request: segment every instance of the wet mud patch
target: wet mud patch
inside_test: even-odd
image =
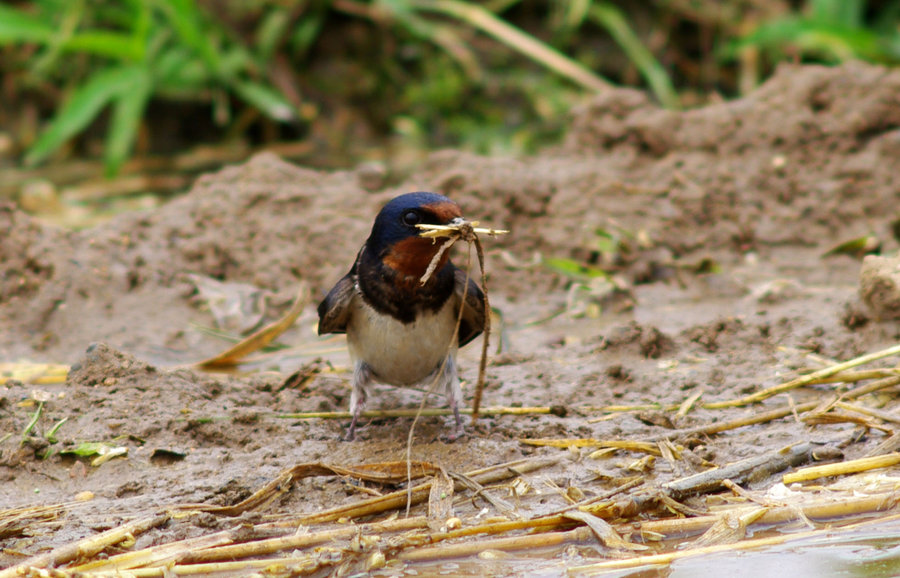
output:
[[[469,425],[467,436],[451,445],[440,440],[452,421],[446,415],[421,418],[411,456],[457,473],[519,460],[549,460],[519,477],[523,489],[493,490],[514,509],[470,497],[453,505],[462,524],[472,526],[487,517],[545,516],[580,500],[601,497],[637,477],[645,489],[791,445],[810,443],[837,450],[845,461],[891,450],[897,384],[844,400],[807,422],[819,403],[890,376],[896,356],[859,367],[874,373],[859,381],[819,382],[730,408],[727,404],[841,361],[896,345],[900,339],[894,292],[900,195],[895,166],[900,146],[900,73],[857,63],[836,68],[788,67],[746,99],[685,112],[659,111],[639,92],[614,89],[574,113],[567,142],[530,159],[488,158],[455,151],[437,152],[406,182],[370,193],[356,171],[317,173],[266,154],[200,179],[189,194],[147,214],[123,214],[107,224],[75,233],[44,226],[8,205],[0,213],[0,360],[71,364],[66,381],[10,378],[0,388],[0,502],[9,508],[65,504],[53,517],[0,535],[2,567],[182,504],[237,505],[296,464],[319,462],[346,466],[404,460],[411,418],[370,418],[352,443],[339,442],[345,421],[297,414],[343,412],[349,403],[348,358],[341,338],[318,339],[312,306],[280,341],[290,348],[261,355],[241,375],[208,374],[189,367],[228,345],[206,332],[221,318],[201,286],[243,295],[237,286],[255,288],[248,326],[280,316],[304,281],[320,296],[347,270],[382,203],[409,190],[433,190],[455,198],[469,217],[513,232],[485,243],[493,303],[499,312],[484,404],[498,410]],[[135,549],[223,531],[243,520],[259,537],[321,511],[403,487],[322,476],[293,480],[265,506],[231,518],[208,513],[164,519],[140,532]],[[566,563],[587,562],[608,552],[587,535],[542,551]],[[521,440],[610,440],[672,445],[679,456],[570,442],[563,448],[524,444]],[[879,239],[884,262],[870,258],[861,282],[861,255],[828,254],[837,244],[869,235]],[[368,403],[372,410],[418,407],[421,391],[379,387]],[[307,571],[325,573],[343,561],[358,569],[377,548],[351,544]],[[128,452],[95,466],[92,457],[67,454],[85,442],[105,442]],[[470,399],[480,350],[477,342],[461,351],[459,367]],[[703,428],[784,409],[784,416],[719,432]],[[774,471],[742,485],[762,492],[779,478]],[[386,547],[400,569],[416,561]],[[692,498],[691,509],[710,509],[704,498]],[[631,519],[621,511],[607,516],[613,522]],[[853,405],[874,410],[862,418]],[[638,488],[622,493],[636,501]]]

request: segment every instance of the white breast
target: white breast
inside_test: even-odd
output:
[[[437,369],[449,352],[454,355],[457,349],[457,337],[455,332],[457,313],[457,299],[451,297],[440,311],[422,313],[417,320],[409,324],[404,324],[389,316],[376,311],[358,295],[353,300],[352,308],[347,327],[347,339],[349,352],[354,361],[363,361],[370,367],[377,381],[393,385],[411,385],[421,382]]]

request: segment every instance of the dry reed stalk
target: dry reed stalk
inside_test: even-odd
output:
[[[418,414],[425,417],[444,416],[453,416],[452,410],[441,408],[425,408],[420,412],[416,409],[368,410],[361,413],[361,417],[372,418],[399,418],[414,417]],[[502,415],[546,415],[559,413],[559,408],[547,406],[529,407],[498,407],[481,408],[480,414],[497,416]],[[352,417],[351,412],[341,411],[335,412],[307,412],[284,414],[274,414],[273,417],[283,419],[348,419]],[[473,411],[471,408],[460,408],[460,414],[467,415],[472,415]]]
[[[784,484],[806,481],[826,477],[856,473],[889,467],[900,464],[900,451],[884,455],[868,457],[847,461],[805,468],[784,475],[782,479]]]

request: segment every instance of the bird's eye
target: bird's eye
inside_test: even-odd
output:
[[[416,211],[411,210],[403,213],[402,218],[403,223],[410,226],[414,226],[421,222],[421,218],[420,214]]]

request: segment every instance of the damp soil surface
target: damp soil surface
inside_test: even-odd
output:
[[[397,194],[419,189],[440,192],[458,201],[467,216],[512,234],[484,240],[491,301],[497,312],[483,404],[490,407],[553,407],[552,414],[492,415],[467,423],[467,436],[449,444],[443,436],[453,428],[449,417],[421,417],[415,428],[411,456],[458,473],[536,455],[557,458],[555,465],[525,475],[531,488],[516,504],[526,516],[563,508],[571,495],[590,497],[610,490],[643,455],[525,446],[524,438],[658,439],[662,434],[823,398],[834,389],[828,385],[799,389],[745,408],[703,409],[700,403],[735,399],[831,363],[886,348],[900,340],[900,327],[888,295],[860,292],[861,254],[853,251],[828,252],[843,242],[872,236],[885,256],[896,253],[900,198],[900,72],[856,63],[835,68],[786,66],[748,98],[683,112],[661,110],[636,90],[611,90],[574,113],[565,143],[529,158],[482,157],[451,150],[433,153],[419,170],[399,184],[373,183],[368,169],[321,173],[265,154],[199,179],[189,194],[150,212],[126,214],[86,231],[64,231],[39,223],[10,205],[0,206],[0,361],[71,364],[64,383],[9,381],[0,388],[0,507],[66,503],[68,509],[55,522],[0,536],[0,568],[177,503],[236,504],[292,465],[314,461],[344,466],[404,459],[411,418],[368,419],[352,442],[340,441],[346,420],[283,418],[279,414],[347,410],[349,362],[341,337],[316,336],[314,303],[347,271],[380,206]],[[838,448],[847,460],[864,455],[887,435],[847,422],[810,426],[791,417],[713,435],[683,435],[674,440],[692,457],[677,467],[663,459],[643,464],[641,475],[654,484],[806,440]],[[293,328],[278,340],[286,348],[261,356],[241,374],[210,374],[190,367],[229,345],[206,328],[234,335],[284,314],[303,282],[315,296]],[[366,490],[337,477],[301,479],[262,514],[308,513],[363,498]],[[141,535],[138,547],[200,535],[235,523],[199,515]],[[378,386],[368,409],[417,408],[421,391]],[[99,465],[71,452],[84,442],[108,442],[128,451]],[[468,402],[477,376],[480,339],[461,351],[459,364]],[[455,506],[463,521],[486,505],[473,499]],[[543,553],[551,560],[587,555],[562,549]],[[880,409],[892,412],[898,404],[889,396]],[[465,264],[466,250],[457,247],[454,262]],[[425,405],[443,406],[438,396]]]

